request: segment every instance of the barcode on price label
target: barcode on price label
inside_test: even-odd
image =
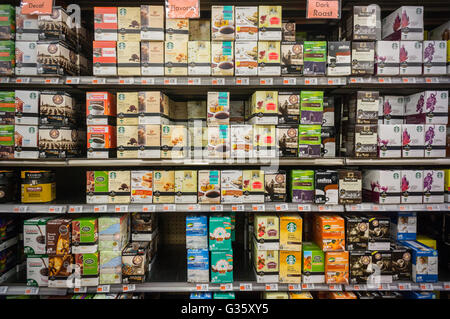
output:
[[[286,204],[279,204],[275,206],[276,211],[288,211],[289,207],[288,208],[288,204],[284,203]]]
[[[304,83],[306,85],[317,85],[318,81],[317,78],[305,78]]]
[[[225,284],[221,284],[220,287],[220,291],[232,291],[233,289],[233,285],[232,283],[229,283]]]
[[[134,78],[130,77],[126,77],[128,78],[119,78],[119,84],[134,84]]]
[[[106,83],[106,79],[104,78],[95,78],[93,79],[92,80],[92,84],[104,84]]]
[[[102,285],[97,287],[97,292],[100,293],[109,293],[110,291],[110,286],[108,285]]]
[[[0,79],[0,83],[9,83],[10,82],[10,78],[8,77],[1,77]]]
[[[273,78],[261,78],[260,81],[260,85],[273,85]]]
[[[342,291],[342,285],[334,284],[333,285],[329,285],[329,291]]]
[[[305,290],[314,289],[314,284],[303,284],[302,283],[301,288]]]
[[[23,213],[27,212],[28,207],[26,206],[17,206],[13,208],[13,210],[14,212]]]
[[[236,78],[236,85],[249,85],[249,78]]]
[[[163,211],[172,211],[170,212],[176,211],[176,205],[163,205]]]
[[[49,212],[52,213],[60,213],[62,212],[62,208],[64,207],[61,206],[50,206],[49,208]]]
[[[402,291],[410,291],[411,289],[411,284],[409,283],[399,283],[398,285],[398,289]]]
[[[28,287],[30,288],[26,288],[24,294],[27,295],[37,295],[39,291],[39,288],[37,287]]]
[[[6,294],[8,289],[8,286],[1,286],[0,289],[0,294]]]
[[[425,283],[427,284],[420,284],[420,289],[423,290],[428,291],[432,291],[433,289],[433,284],[429,283]]]
[[[177,78],[164,78],[164,84],[167,85],[176,85],[177,83]]]
[[[115,208],[115,212],[128,212],[128,206],[126,205],[116,205]]]
[[[123,285],[122,290],[124,292],[128,292],[137,290],[136,289],[136,288],[134,284],[129,284],[127,285]]]
[[[252,291],[252,284],[250,283],[244,283],[240,284],[240,291]]]
[[[189,207],[188,205],[188,210],[191,211],[199,211],[201,210],[200,205],[190,205]]]
[[[155,206],[153,205],[145,205],[142,207],[142,211],[145,212],[155,212]]]
[[[58,84],[59,82],[59,78],[46,78],[44,82],[47,84],[51,83],[52,84]]]
[[[233,205],[232,208],[233,213],[235,211],[244,211],[244,205]]]
[[[79,84],[80,82],[80,78],[78,77],[67,77],[66,80],[66,84]]]
[[[209,289],[209,285],[207,284],[197,284],[196,286],[196,290],[199,291],[208,291]]]
[[[416,83],[416,79],[413,77],[404,77],[406,78],[402,78],[402,82],[405,83]]]
[[[443,285],[443,289],[446,290],[450,290],[450,282],[444,282]]]
[[[16,78],[16,83],[30,83],[31,79],[28,77],[23,77],[19,78]]]
[[[87,287],[75,287],[74,289],[74,293],[86,293],[87,291]]]
[[[99,206],[94,206],[94,212],[107,212],[107,205],[97,205]]]
[[[200,85],[201,83],[201,79],[199,78],[188,78],[188,82],[187,80],[188,85]]]
[[[265,290],[268,291],[278,291],[278,284],[272,283],[274,284],[266,284],[265,286]]]

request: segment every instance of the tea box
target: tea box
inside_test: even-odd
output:
[[[353,40],[381,40],[381,11],[379,5],[370,5],[366,6],[353,6],[353,12],[350,23],[347,22],[347,26],[353,36]]]
[[[76,112],[75,102],[70,94],[65,92],[49,91],[42,91],[40,95],[39,116],[39,124],[44,125],[48,124],[53,125],[58,125],[63,126],[65,125],[76,124],[75,114]]]
[[[186,247],[189,251],[189,249],[208,249],[208,237],[209,239],[208,230],[208,220],[207,216],[186,216]]]
[[[324,253],[315,243],[311,242],[303,242],[302,253],[302,283],[325,283],[325,258]]]
[[[47,221],[46,226],[46,254],[53,256],[61,256],[66,255],[71,253],[71,219],[52,219]]]
[[[21,125],[17,125],[13,127],[15,128],[14,135],[14,143],[15,147],[14,154],[14,158],[31,158],[35,159],[39,158],[38,137],[38,126]]]
[[[1,53],[0,62],[0,73],[3,75],[12,75],[14,74],[15,62],[15,42],[10,40],[5,40],[7,41],[0,41],[0,55]]]
[[[280,231],[279,238],[279,250],[284,251],[301,251],[302,245],[302,241],[303,221],[299,214],[283,214],[279,216],[279,227]]]
[[[253,149],[253,125],[248,125],[242,124],[244,125],[231,125],[230,129],[231,153],[231,158],[251,158]]]
[[[209,282],[209,253],[208,249],[187,249],[187,281],[196,283],[199,282]]]
[[[416,240],[417,226],[417,213],[413,212],[399,212],[397,216],[394,216],[391,220],[391,233],[393,237],[396,241],[409,240]]]
[[[423,186],[424,190],[423,203],[444,203],[444,171],[438,170],[423,170]]]
[[[87,178],[86,191],[86,203],[90,204],[107,203],[108,201],[109,190],[108,171],[86,171]]]
[[[207,101],[207,125],[216,125],[229,124],[230,112],[230,92],[208,92]]]
[[[264,177],[265,175],[263,170],[243,170],[243,193],[244,197],[243,202],[246,203],[263,203],[265,194],[264,193]]]
[[[99,273],[100,271],[99,282],[101,284],[122,284],[122,250],[116,251],[103,250],[99,252],[100,258],[100,266]]]
[[[416,40],[420,41],[424,39],[424,6],[401,6],[382,20],[382,38],[388,40]]]
[[[422,75],[423,57],[423,45],[422,41],[400,41],[400,75]]]
[[[15,94],[15,118],[14,123],[17,125],[38,125],[40,91],[28,91],[16,90],[14,96]],[[12,95],[5,95],[2,99],[2,103],[10,103],[10,98],[12,98]],[[10,117],[4,115],[3,113],[3,119]],[[4,112],[9,112],[9,105],[7,110]],[[13,124],[11,123],[4,123],[7,124]]]
[[[301,284],[301,275],[302,271],[301,264],[302,258],[301,260],[302,255],[301,251],[279,251],[279,283],[292,283]]]
[[[412,281],[412,262],[411,249],[404,246],[398,243],[391,243],[392,265],[392,273],[393,271],[392,277],[393,281]]]
[[[55,173],[48,171],[21,171],[21,203],[44,203],[53,201],[56,197],[56,192]]]
[[[388,251],[390,248],[390,218],[386,217],[375,217],[370,215],[366,217],[368,217],[369,227],[369,233],[368,250],[373,251]]]
[[[94,29],[95,41],[117,41],[118,39],[117,32],[118,34],[118,26],[117,7],[94,7]]]
[[[41,254],[43,255],[32,254],[34,255],[28,255],[26,259],[26,270],[27,286],[44,287],[48,287],[48,275],[49,271],[48,267],[49,263],[49,259],[47,255]]]
[[[164,74],[167,75],[184,76],[188,75],[188,41],[166,41],[165,44],[165,51],[164,49],[165,59],[164,57],[165,65]]]
[[[336,157],[336,131],[335,127],[327,126],[322,126],[321,131],[321,156],[327,158],[332,158]]]
[[[321,125],[323,121],[323,95],[324,95],[323,91],[303,91],[302,89],[300,96],[300,114],[301,112],[300,123],[303,124],[317,124]]]
[[[323,171],[318,169],[315,173],[315,203],[317,204],[334,205],[338,204],[338,171],[327,170]]]
[[[298,124],[299,122],[300,109],[299,102],[300,98],[298,93],[290,92],[278,92],[278,124]]]
[[[424,64],[423,73],[425,75],[434,75],[447,74],[447,70],[446,66],[447,60],[447,41],[423,41],[423,66]]]
[[[284,21],[282,23],[282,42],[287,41],[287,42],[296,40],[296,22]]]
[[[130,189],[131,185],[130,175],[130,171],[108,171],[108,191],[109,189],[108,203],[112,204],[117,203],[130,203],[130,197],[131,193]]]
[[[197,203],[197,170],[176,170],[175,173],[175,203],[183,203],[181,204],[190,203]]]
[[[157,238],[158,232],[158,216],[153,213],[131,213],[131,228],[132,232],[131,236],[131,240],[134,241],[150,242],[153,243],[157,242],[158,236]],[[152,248],[149,249],[152,250]]]
[[[310,292],[289,292],[289,299],[314,299]]]
[[[93,74],[96,76],[110,75],[114,76],[117,75],[117,43],[114,41],[93,41]]]
[[[235,39],[235,6],[211,6],[211,40],[216,41],[216,40],[225,41],[231,41]]]
[[[282,6],[263,6],[259,5],[259,19],[258,30],[259,28],[258,37],[258,41],[282,41]]]
[[[338,216],[328,215],[323,215],[319,216],[315,216],[314,221],[314,238],[319,247],[321,247],[324,252],[329,251],[340,251],[345,249],[345,222],[343,218]]]
[[[287,180],[286,171],[278,171],[276,172],[265,172],[264,176],[265,182],[265,202],[287,202]]]
[[[117,10],[118,18],[118,22],[117,26],[118,30],[118,41],[124,41],[128,42],[139,41],[141,40],[140,34],[141,30],[141,11],[140,7],[118,7]]]
[[[112,158],[116,156],[116,128],[112,126],[108,125],[88,125],[87,128],[87,152],[88,158]]]
[[[424,125],[408,124],[402,124],[402,157],[424,157],[425,139]]]
[[[326,71],[327,53],[327,41],[304,41],[303,46],[303,54],[304,64],[303,75],[325,75]]]
[[[257,283],[279,283],[279,256],[280,252],[277,250],[266,250],[258,249],[255,241],[253,241],[252,253],[253,255],[253,268],[256,275]]]
[[[15,114],[15,92],[0,92],[0,113],[1,117],[0,122],[1,125],[9,125],[14,124],[15,118],[14,120]]]
[[[86,121],[87,125],[115,125],[115,117],[117,112],[116,105],[116,99],[115,95],[109,92],[86,92]]]
[[[437,282],[438,278],[438,251],[431,248],[420,243],[416,241],[404,241],[400,243],[409,249],[410,247],[412,254],[412,281],[420,283],[428,283]]]
[[[31,42],[21,42],[17,41],[15,44],[15,65],[16,63],[15,72],[16,75],[37,75],[37,41]]]
[[[231,249],[231,218],[228,216],[223,216],[217,215],[219,216],[210,216],[209,221],[209,251],[224,251]]]
[[[233,249],[218,251],[211,251],[211,283],[229,283],[233,282]]]
[[[153,203],[175,203],[175,171],[155,170],[153,174]]]
[[[410,203],[422,203],[423,199],[423,172],[420,170],[402,170],[401,173],[401,203],[405,204]]]
[[[400,41],[376,41],[376,49],[375,56],[376,60],[375,63],[376,75],[399,75],[400,69],[399,70],[400,62]]]
[[[327,72],[327,75],[340,76],[351,75],[351,49],[349,41],[343,41],[341,42],[328,42]]]
[[[254,216],[253,224],[255,245],[258,249],[263,250],[279,250],[280,238],[280,230],[279,232],[280,224],[279,217],[274,214],[258,214]]]
[[[79,217],[81,218],[74,219],[71,226],[72,230],[72,253],[75,254],[96,253],[98,246],[98,226],[97,219],[93,217]]]
[[[95,252],[93,253],[83,253],[75,254],[74,256],[76,268],[75,273],[75,286],[98,286],[99,282],[99,252]]]
[[[369,221],[367,217],[358,215],[344,215],[345,222],[346,236],[346,250],[350,251],[357,250],[363,250],[363,251],[368,249],[369,235]]]
[[[405,98],[402,96],[385,96],[380,99],[380,104],[381,108],[379,110],[379,120],[381,118],[383,123],[378,124],[403,124],[403,120],[405,108]]]
[[[234,76],[234,42],[230,41],[217,41],[211,43],[211,68],[213,76]]]
[[[220,185],[221,177],[220,171],[214,170],[199,170],[198,173],[198,202],[201,204],[207,203],[208,204],[220,204],[220,194],[221,196]]]
[[[298,131],[299,151],[299,157],[320,157],[321,151],[321,125],[299,125]]]
[[[292,74],[302,74],[303,72],[304,61],[303,56],[303,44],[300,42],[281,42],[281,75]]]
[[[314,202],[314,171],[310,170],[291,170],[291,194],[292,202],[297,203],[308,204]]]
[[[235,6],[235,16],[236,28],[235,35],[236,41],[258,41],[258,23],[259,19],[258,12],[258,6],[247,6],[243,7],[239,6]]]
[[[160,76],[164,75],[164,41],[141,41],[141,72],[142,76]]]
[[[53,217],[39,217],[30,219],[24,221],[23,233],[24,251],[25,255],[44,255],[47,253],[46,246],[46,224]]]
[[[38,75],[42,74],[63,75],[76,75],[77,73],[76,54],[66,42],[56,40],[52,41],[48,40],[44,41],[39,40],[37,46],[37,59]],[[1,49],[1,43],[0,45],[0,51]]]
[[[278,125],[276,129],[277,142],[278,150],[278,157],[298,157],[298,130],[297,126],[282,125],[282,126]]]
[[[150,242],[134,242],[130,243],[126,246],[122,252],[122,283],[142,283],[145,281],[146,275],[150,261]]]
[[[229,171],[227,170],[221,170],[221,203],[243,203],[242,177],[242,171],[238,170]]]
[[[164,41],[164,6],[150,5],[140,5],[140,11],[141,27],[140,36],[142,41]]]
[[[263,294],[262,300],[263,299],[289,299],[290,297],[290,295],[286,292],[266,292],[266,290]]]
[[[211,75],[211,41],[188,41],[188,75]]]
[[[448,124],[448,91],[425,91],[405,97],[406,104],[405,108],[406,122],[408,124]]]
[[[258,41],[235,41],[235,76],[254,76],[258,75]]]
[[[166,158],[170,159],[175,158],[183,158],[186,156],[187,148],[187,131],[186,126],[180,125],[161,125],[161,158]]]
[[[353,170],[338,170],[339,180],[339,204],[356,204],[361,203],[362,199],[362,176],[361,171]]]
[[[74,265],[74,260],[73,255],[67,254],[66,255],[56,256],[49,256],[48,261],[49,268],[48,277],[48,287],[65,288],[72,288],[73,284],[69,278],[72,273],[73,263]]]
[[[445,125],[438,125],[427,124],[425,127],[425,157],[446,157],[445,147],[446,149],[446,141],[447,131]]]
[[[278,91],[257,91],[252,94],[251,101],[251,113],[248,120],[248,124],[278,124]]]
[[[352,75],[370,75],[374,74],[375,45],[374,42],[352,42]]]
[[[213,296],[213,299],[235,299],[235,293],[233,292],[227,292],[229,293],[221,292],[215,292]]]
[[[400,171],[394,170],[367,170],[363,172],[363,197],[364,201],[382,204],[400,204]]]
[[[258,76],[280,76],[281,73],[280,42],[274,41],[258,41]]]
[[[325,282],[328,284],[349,284],[349,255],[348,251],[336,252],[329,251],[325,253]]]
[[[210,41],[211,39],[211,24],[210,19],[191,19],[189,22],[189,41]]]
[[[153,171],[131,171],[131,194],[130,203],[153,203]]]
[[[123,41],[119,41],[117,44],[117,75],[122,76],[141,76],[141,71],[140,42]]]
[[[98,250],[101,251],[101,259],[104,251],[109,251],[118,252],[120,257],[122,249],[127,245],[128,239],[128,218],[129,218],[127,214],[116,216],[102,216],[98,218],[98,244],[99,242]],[[101,265],[105,263],[101,263]]]

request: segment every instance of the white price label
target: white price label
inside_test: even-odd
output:
[[[244,205],[232,205],[232,210],[233,212],[240,211],[242,212],[245,211]]]
[[[301,289],[301,284],[289,284],[288,286],[288,290],[291,291],[300,291]]]
[[[402,82],[405,83],[416,83],[416,78],[414,77],[404,77],[403,79],[402,77]]]
[[[225,284],[221,284],[220,287],[220,291],[233,291],[233,284],[231,283],[227,283]]]
[[[74,293],[86,293],[87,291],[87,287],[75,287],[74,289]]]
[[[45,84],[59,84],[59,78],[47,78],[44,80]]]
[[[9,83],[10,82],[10,78],[8,77],[0,77],[0,83]]]
[[[254,290],[252,288],[252,284],[250,283],[241,283],[240,286],[240,291],[250,291]]]
[[[219,211],[223,211],[223,205],[211,205],[210,207],[210,211],[214,212]]]
[[[66,84],[79,84],[80,82],[80,78],[78,77],[67,77],[65,81]]]
[[[134,84],[134,78],[132,77],[127,77],[123,78],[119,78],[119,84]]]
[[[362,206],[360,206],[363,211],[371,211],[375,205],[371,204],[359,204]]]
[[[400,211],[406,211],[407,210],[407,206],[405,205],[400,205],[399,208]]]
[[[187,84],[190,85],[200,85],[201,83],[201,78],[188,78]]]
[[[24,292],[25,295],[37,295],[39,292],[39,288],[37,287],[27,287]]]
[[[176,211],[176,205],[172,204],[168,204],[170,205],[163,205],[163,211],[167,211],[172,212]]]
[[[194,205],[189,205],[188,208],[189,211],[200,211],[201,209],[200,205],[196,204]]]
[[[252,211],[261,212],[265,211],[265,205],[263,204],[255,204],[257,205],[252,205]]]
[[[30,83],[31,79],[28,77],[18,77],[20,78],[16,78],[16,83],[21,84],[26,83]]]
[[[115,212],[128,212],[128,206],[126,205],[116,205],[115,208]]]
[[[13,212],[18,213],[23,213],[27,212],[28,208],[27,206],[16,206],[13,208]]]
[[[109,293],[110,291],[110,285],[100,285],[102,286],[98,286],[97,289],[97,293]]]
[[[353,290],[356,291],[365,291],[367,290],[367,286],[363,284],[356,284],[358,285],[353,285]]]
[[[3,295],[7,293],[8,287],[9,286],[0,286],[0,294],[4,294]]]
[[[128,285],[123,285],[122,290],[124,293],[129,292],[135,291],[136,289],[135,285],[133,284],[126,284]]]
[[[276,211],[288,211],[289,209],[289,207],[287,203],[283,203],[285,204],[277,204],[275,207]]]
[[[328,78],[328,82],[327,80],[328,85],[340,85],[341,81],[340,78]]]
[[[273,78],[261,78],[260,81],[260,85],[273,85]]]
[[[214,85],[225,85],[225,79],[223,78],[214,78],[211,80],[211,84]]]
[[[410,291],[411,289],[411,284],[409,283],[399,283],[398,286],[398,290],[403,291]]]
[[[274,283],[270,284],[266,284],[265,286],[265,290],[268,291],[278,291],[278,284]]]
[[[315,285],[310,283],[306,284],[302,284],[301,287],[303,290],[309,290],[314,289]]]
[[[83,206],[70,206],[69,209],[69,213],[82,213],[83,211]]]
[[[106,83],[106,79],[104,78],[93,78],[92,80],[92,84],[104,84]]]
[[[51,213],[61,213],[63,208],[62,206],[50,206],[48,210],[50,214]]]
[[[236,85],[249,85],[249,78],[236,78]]]
[[[94,212],[96,213],[107,212],[107,205],[96,205],[98,206],[94,206]]]
[[[141,84],[149,85],[153,85],[155,83],[155,79],[153,78],[141,78]]]
[[[196,287],[196,291],[208,291],[209,289],[209,285],[207,284],[197,284]]]
[[[433,289],[434,288],[432,283],[422,283],[424,284],[420,284],[420,289],[424,291],[432,291]]]
[[[296,85],[297,83],[297,79],[295,78],[283,78],[283,84],[286,85]]]
[[[176,85],[177,83],[177,78],[164,78],[164,84],[167,85]]]
[[[450,282],[444,282],[443,285],[443,289],[446,291],[450,290]]]
[[[155,212],[155,206],[153,205],[145,205],[142,207],[142,211],[145,212]]]
[[[317,85],[318,81],[318,79],[316,78],[305,78],[304,83],[306,85]]]
[[[330,284],[328,287],[329,291],[342,291],[342,285],[338,284]]]

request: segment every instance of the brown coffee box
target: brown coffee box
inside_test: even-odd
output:
[[[49,256],[48,279],[48,287],[58,287],[65,288],[70,287],[71,283],[68,277],[73,273],[73,269],[74,259],[72,254],[66,254],[68,255],[56,256]]]
[[[138,152],[139,148],[138,139],[138,125],[129,125],[125,126],[119,125],[117,128],[117,134],[116,132],[117,140],[117,158],[138,158]]]
[[[378,134],[377,135],[378,125],[366,125],[359,124],[355,125],[354,146],[355,157],[373,158],[377,158]]]
[[[118,17],[118,41],[125,41],[129,42],[136,41],[141,41],[141,7],[118,7],[117,13]]]
[[[119,41],[117,44],[118,67],[117,72],[119,76],[141,76],[141,71],[140,42],[134,42]]]
[[[117,92],[117,125],[138,125],[139,111],[139,92]]]
[[[52,219],[47,222],[46,229],[47,255],[56,256],[60,256],[67,255],[71,253],[71,219]]]
[[[138,112],[139,116],[138,123],[141,124],[169,124],[169,110],[170,101],[168,97],[163,92],[157,91],[144,91],[138,93]]]
[[[141,40],[160,41],[164,41],[164,6],[141,5],[140,9],[141,19]]]
[[[338,170],[339,182],[339,204],[358,204],[362,202],[362,175],[361,171],[353,170]]]
[[[286,189],[287,181],[286,171],[279,171],[277,172],[267,172],[264,174],[265,186],[265,202],[286,202],[287,198],[287,193]]]

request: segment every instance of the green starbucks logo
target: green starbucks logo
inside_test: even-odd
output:
[[[416,42],[415,44],[415,48],[418,49],[422,46],[421,42]]]
[[[159,179],[157,180],[161,179],[162,176],[160,172],[156,172],[155,175],[155,179]]]
[[[394,42],[392,45],[393,50],[394,49],[397,49],[398,48],[398,44]]]
[[[287,228],[288,232],[291,232],[292,233],[296,231],[297,229],[297,227],[295,223],[291,222],[287,224]]]
[[[121,101],[125,100],[125,95],[123,94],[119,94],[118,98],[120,99],[118,100],[123,100]]]
[[[119,48],[119,49],[123,50],[127,47],[126,46],[125,42],[119,42],[118,46]]]
[[[36,99],[37,98],[37,94],[33,92],[34,93],[30,93],[29,97],[31,98],[29,99]]]
[[[34,134],[35,132],[35,128],[34,127],[30,127],[29,129],[29,133]]]
[[[169,126],[164,126],[163,129],[163,133],[168,134],[170,130]]]
[[[418,179],[422,177],[422,174],[419,172],[416,173],[416,178],[418,178]]]
[[[109,178],[114,178],[115,180],[116,176],[116,173],[115,172],[111,172],[109,176],[111,177]]]
[[[126,8],[121,8],[119,11],[120,15],[124,16],[125,14],[126,16],[127,12]]]
[[[393,177],[395,178],[393,179],[398,179],[399,178],[399,174],[398,173],[394,173]]]
[[[32,42],[32,43],[29,44],[29,48],[31,49],[35,49],[36,45],[36,44]]]
[[[295,256],[291,255],[288,255],[286,259],[286,263],[290,265],[294,265],[296,263],[296,259]]]
[[[398,133],[400,130],[401,129],[397,126],[394,127],[394,132]]]
[[[125,128],[123,127],[119,127],[118,130],[118,132],[124,134],[125,132]]]
[[[441,93],[441,97],[442,99],[446,99],[447,97],[447,93]]]
[[[437,175],[438,178],[442,178],[443,176],[442,172],[438,172]]]
[[[439,45],[439,46],[441,49],[445,48],[445,43],[441,42]]]
[[[439,130],[440,132],[444,132],[444,126],[439,126]]]
[[[173,50],[172,49],[174,48],[174,44],[172,42],[168,42],[167,45],[167,49]]]
[[[422,132],[423,128],[422,130],[422,126],[417,126],[416,130],[419,132]]]

